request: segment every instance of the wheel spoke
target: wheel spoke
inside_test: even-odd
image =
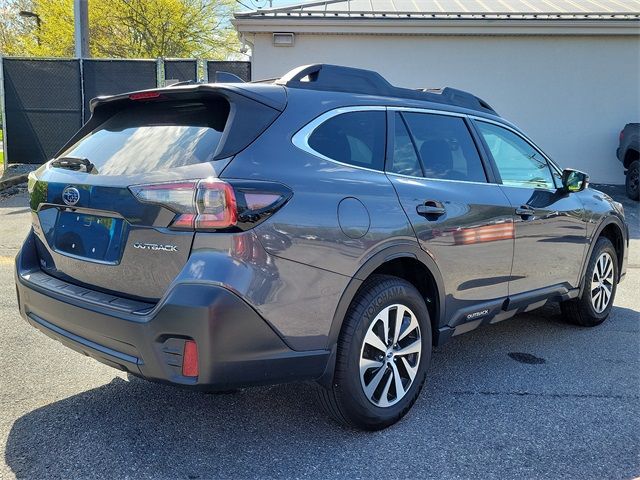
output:
[[[600,257],[598,261],[598,276],[600,280],[603,276],[603,271],[605,258],[604,255]]]
[[[396,394],[396,398],[401,398],[405,395],[405,391],[399,371],[395,362],[390,362],[392,370],[395,386]]]
[[[602,311],[602,303],[604,296],[602,289],[603,288],[599,288],[596,294],[592,297],[592,302],[596,311],[599,313]]]
[[[389,399],[388,401],[388,396],[391,384],[394,376],[392,372],[388,377],[388,379],[384,387],[380,397],[380,405],[383,406],[389,406],[390,404]]]
[[[607,264],[604,275],[604,280],[607,281],[612,281],[613,279],[613,262],[609,261]]]
[[[382,341],[372,329],[370,329],[365,336],[364,343],[369,345],[384,353],[386,352],[387,348],[386,344]]]
[[[379,370],[371,380],[365,388],[365,393],[369,399],[372,399],[374,393],[381,381],[387,371],[385,367],[379,369]]]
[[[406,336],[417,328],[419,327],[419,326],[415,317],[411,312],[410,314],[410,322],[408,326],[400,335],[398,339],[398,341],[399,341],[403,340]]]
[[[604,275],[607,276],[607,272],[610,268],[612,266],[612,262],[611,257],[607,254],[604,258],[604,267],[603,272],[604,270]]]
[[[398,306],[395,317],[394,330],[392,345],[396,345],[399,340],[400,332],[406,310],[403,306]]]
[[[604,304],[604,292],[601,296],[600,294],[600,298],[598,298],[598,312],[603,312],[601,311],[605,309],[601,306]]]
[[[611,291],[610,287],[604,284],[603,285],[603,289],[602,289],[604,296],[605,307],[608,303],[611,296]]]
[[[373,368],[379,368],[383,366],[383,362],[381,361],[371,359],[361,358],[360,363],[360,374],[363,376],[369,370]]]
[[[378,321],[382,322],[383,326],[383,336],[382,340],[385,345],[384,352],[389,344],[389,319],[390,311],[391,307],[387,307],[378,314],[375,319],[374,322]]]
[[[409,377],[410,381],[413,381],[417,372],[418,366],[416,365],[415,367],[411,367],[405,357],[400,357],[400,361],[401,360],[406,371]]]
[[[602,289],[600,289],[600,294],[598,298],[596,303],[597,303],[596,309],[599,313],[603,310],[604,296]]]
[[[415,341],[408,345],[396,351],[395,354],[397,356],[403,356],[421,352],[421,339],[419,338],[415,340]]]

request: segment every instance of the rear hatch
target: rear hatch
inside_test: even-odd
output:
[[[198,85],[116,96],[93,101],[93,117],[56,157],[30,176],[29,186],[36,244],[41,268],[48,274],[69,282],[120,296],[149,301],[158,300],[188,260],[194,235],[194,221],[184,211],[184,205],[194,203],[200,179],[215,180],[234,155],[258,137],[284,109],[286,99],[283,87],[269,86]]]

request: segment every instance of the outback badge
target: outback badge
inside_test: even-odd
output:
[[[176,245],[167,245],[151,243],[145,243],[137,242],[133,244],[133,248],[139,249],[156,251],[177,252],[178,250]]]

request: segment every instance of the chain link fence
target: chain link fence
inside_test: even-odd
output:
[[[233,73],[246,81],[250,81],[250,62],[230,61],[205,61],[193,59],[144,60],[98,59],[42,59],[5,57],[0,59],[0,86],[2,97],[2,125],[4,132],[4,162],[9,163],[25,163],[40,164],[49,160],[89,118],[89,101],[94,97],[162,86],[180,81],[214,79],[217,71]]]
[[[73,60],[38,60],[6,58],[2,60],[3,91],[4,95],[3,100],[4,154],[5,162],[20,163],[41,163],[51,155],[82,126],[83,120],[80,64]]]
[[[83,119],[86,123],[90,116],[89,103],[92,98],[103,95],[110,95],[130,91],[154,88],[158,86],[157,77],[157,62],[153,60],[103,60],[85,59],[81,61],[82,69],[82,87],[84,102],[84,115]]]
[[[246,81],[251,81],[251,63],[238,61],[239,62],[213,61],[207,61],[207,78],[214,82],[216,72],[226,72],[231,73]]]
[[[164,78],[166,83],[174,83],[186,81],[194,81],[198,79],[198,62],[195,60],[190,60],[173,59],[164,61]]]

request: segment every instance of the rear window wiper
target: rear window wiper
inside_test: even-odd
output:
[[[53,167],[67,169],[75,171],[83,171],[87,173],[91,173],[95,167],[93,163],[86,158],[68,156],[60,157],[49,164]]]

